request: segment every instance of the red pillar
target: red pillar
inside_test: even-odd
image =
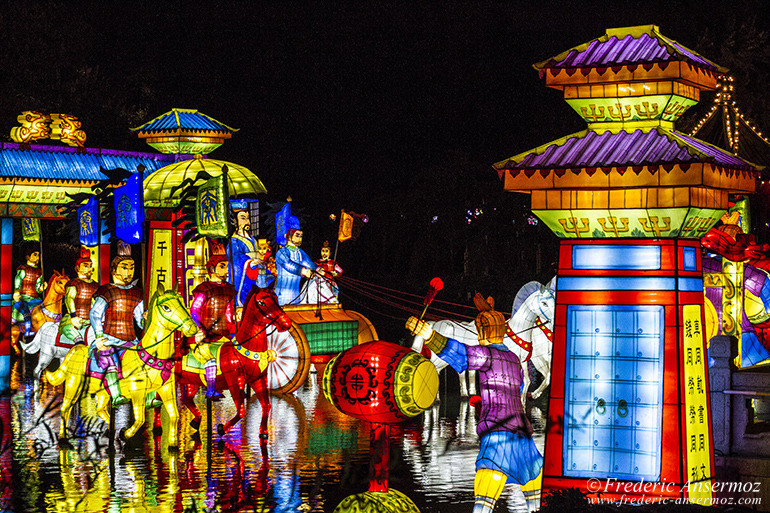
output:
[[[100,222],[100,230],[99,259],[99,273],[98,280],[100,284],[106,284],[110,283],[110,255],[109,234],[105,235],[102,235],[102,231],[104,227],[103,222]]]
[[[0,393],[5,392],[10,386],[10,370],[11,338],[10,328],[11,324],[11,312],[13,285],[13,276],[14,272],[12,258],[13,230],[13,219],[4,217],[0,222]]]

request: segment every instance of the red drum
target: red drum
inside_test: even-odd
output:
[[[421,354],[385,341],[373,341],[350,348],[337,355],[328,364],[323,375],[323,388],[326,398],[343,413],[369,422],[394,423],[420,414],[435,401],[439,381],[435,366]]]

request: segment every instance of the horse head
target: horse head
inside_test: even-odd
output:
[[[166,290],[160,282],[150,301],[149,308],[147,309],[146,332],[160,330],[170,333],[180,329],[185,337],[193,336],[198,331],[198,327],[193,320],[188,309],[185,307],[182,296],[174,290]],[[173,341],[173,337],[169,338]]]
[[[537,293],[533,295],[533,302],[530,306],[545,323],[553,322],[555,314],[555,296],[554,279],[547,285],[543,285]]]
[[[48,281],[45,293],[45,297],[49,297],[50,294],[58,297],[63,297],[66,291],[66,287],[70,279],[63,271],[61,272],[54,270],[54,273]]]
[[[253,286],[246,299],[239,328],[235,338],[245,345],[251,340],[257,337],[263,338],[267,327],[272,325],[280,332],[285,332],[291,327],[292,321],[278,303],[277,297],[273,289]]]

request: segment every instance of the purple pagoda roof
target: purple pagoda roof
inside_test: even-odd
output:
[[[657,128],[647,130],[639,129],[628,132],[622,131],[615,133],[608,131],[601,133],[594,131],[587,131],[576,133],[533,150],[507,159],[494,165],[498,171],[524,169],[554,169],[658,165],[708,162],[724,167],[749,171],[756,170],[752,164],[711,145],[676,132]]]
[[[706,59],[677,42],[662,35],[656,25],[612,29],[608,29],[603,36],[534,65],[539,71],[548,68],[586,68],[655,63],[685,60],[704,69],[716,72],[726,72],[727,70]]]

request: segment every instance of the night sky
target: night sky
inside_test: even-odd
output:
[[[766,28],[764,4],[757,1],[725,2],[452,2],[103,2],[90,4],[42,2],[11,3],[0,13],[3,60],[0,129],[6,139],[18,113],[26,108],[79,115],[88,134],[88,145],[145,151],[148,147],[127,130],[174,107],[195,108],[241,131],[210,156],[248,166],[265,182],[272,202],[292,193],[298,203],[364,209],[368,198],[405,187],[410,177],[448,152],[458,152],[485,166],[585,127],[556,91],[546,89],[530,65],[603,34],[604,28],[657,23],[664,34],[699,52],[698,39],[730,30],[734,21],[758,17],[757,26]]]
[[[0,9],[0,137],[5,140],[23,109],[78,115],[88,135],[87,147],[153,151],[129,130],[173,108],[194,108],[240,130],[210,157],[245,165],[261,178],[268,190],[265,200],[274,204],[292,195],[294,209],[303,209],[307,252],[316,259],[322,240],[333,239],[337,227],[326,219],[342,208],[375,215],[357,247],[346,244],[339,258],[349,276],[422,294],[431,275],[448,278],[444,298],[464,302],[475,289],[496,296],[501,305],[510,305],[515,291],[529,279],[547,282],[556,270],[556,238],[542,226],[528,226],[528,198],[503,192],[491,164],[585,128],[585,124],[563,100],[561,92],[546,88],[531,65],[603,35],[606,28],[654,24],[667,36],[722,65],[738,67],[743,105],[770,126],[767,84],[770,61],[766,2],[759,0],[732,1],[526,2],[130,2],[7,2]],[[487,223],[464,227],[465,208],[499,206]],[[451,205],[460,224],[430,224],[432,215]],[[711,106],[706,94],[690,114],[691,122]],[[387,308],[376,326],[402,316]]]

